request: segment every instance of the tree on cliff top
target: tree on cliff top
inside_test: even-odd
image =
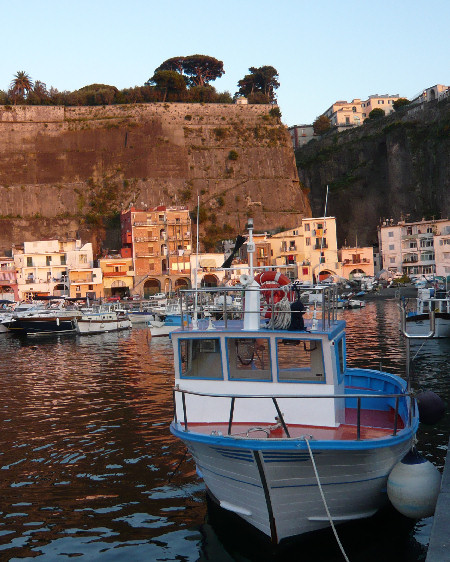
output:
[[[180,94],[182,92],[186,89],[186,83],[183,77],[177,72],[173,70],[157,70],[151,79],[149,79],[148,83],[155,86],[159,90],[163,91],[163,100],[161,101],[166,101],[167,94],[174,93]]]
[[[325,115],[319,115],[313,123],[313,129],[315,134],[320,135],[321,135],[328,131],[331,127],[331,123],[329,118]]]
[[[223,62],[213,57],[197,54],[184,57],[174,57],[166,60],[155,70],[155,74],[159,71],[173,71],[177,72],[183,76],[189,86],[205,86],[210,82],[222,76],[225,72],[223,68]]]
[[[10,91],[12,96],[15,98],[14,103],[15,103],[17,98],[24,98],[27,93],[31,91],[33,87],[33,83],[31,77],[24,71],[18,71],[14,76],[10,86],[11,90]]]
[[[395,110],[396,110],[411,103],[407,98],[399,98],[393,102],[394,111]]]
[[[374,108],[369,114],[369,120],[375,120],[380,119],[385,116],[385,112],[383,109],[379,108]]]
[[[251,103],[272,103],[276,101],[274,90],[278,88],[280,85],[277,79],[279,77],[278,72],[273,66],[263,66],[258,68],[254,67],[249,68],[250,74],[245,75],[243,79],[239,80],[238,85],[239,87],[238,94],[247,97]]]

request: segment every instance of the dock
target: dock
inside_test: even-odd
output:
[[[432,528],[429,545],[426,558],[426,562],[445,562],[450,561],[450,443],[449,441],[444,469],[442,477],[441,488],[436,507]]]

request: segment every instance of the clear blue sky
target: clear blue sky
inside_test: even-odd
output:
[[[450,85],[450,0],[410,0],[342,2],[330,0],[220,0],[30,0],[12,1],[0,0],[2,51],[0,63],[0,89],[6,90],[17,70],[24,70],[35,80],[39,80],[62,91],[72,91],[94,82],[113,85],[121,89],[143,84],[163,61],[174,56],[200,54],[213,56],[224,62],[225,76],[212,83],[218,91],[237,92],[237,81],[246,74],[250,66],[273,65],[278,71],[281,85],[277,92],[283,122],[289,125],[310,123],[336,100],[364,99],[372,94],[398,94],[409,97],[436,83]]]

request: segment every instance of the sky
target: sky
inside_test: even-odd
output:
[[[225,75],[211,84],[220,92],[228,91],[233,95],[238,89],[237,83],[248,71],[249,67],[272,66],[278,70],[280,86],[276,92],[283,122],[289,126],[310,123],[337,100],[365,99],[371,94],[397,94],[410,99],[424,89],[437,84],[450,85],[450,0],[412,0],[340,2],[336,0],[189,0],[0,0],[2,51],[0,59],[0,90],[7,90],[15,73],[22,69],[33,79],[62,91],[72,91],[93,83],[109,84],[121,89],[143,85],[162,62],[171,57],[204,54],[223,60]]]

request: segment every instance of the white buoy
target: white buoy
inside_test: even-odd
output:
[[[441,475],[438,469],[414,450],[408,453],[403,459],[394,466],[388,478],[387,485],[387,494],[392,504],[399,512],[407,517],[414,519],[419,519],[433,515],[434,513],[440,489],[441,479]]]

